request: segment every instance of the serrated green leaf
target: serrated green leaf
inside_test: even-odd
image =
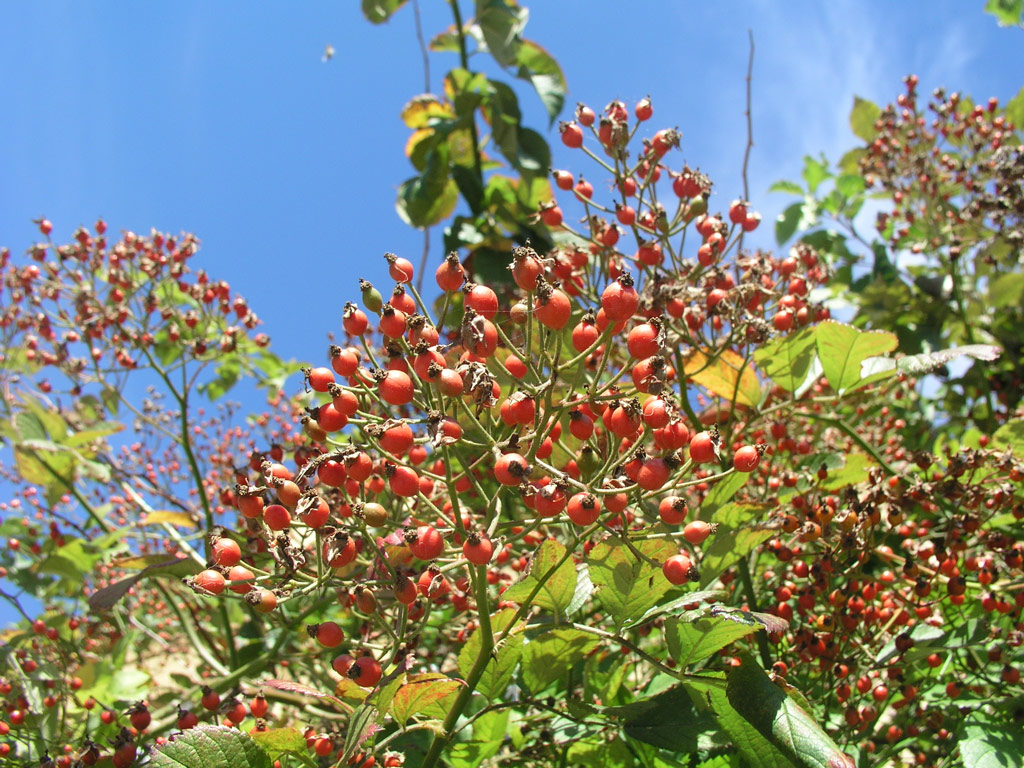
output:
[[[520,631],[514,629],[497,646],[476,686],[476,692],[489,699],[502,698],[511,682],[515,669],[521,658],[526,636]],[[459,654],[458,661],[459,672],[464,678],[468,678],[475,663],[482,652],[482,637],[478,628],[468,639]],[[507,608],[499,611],[491,616],[491,626],[495,639],[501,636],[510,625],[517,612],[514,608]]]
[[[681,668],[685,669],[698,661],[709,657],[736,640],[758,631],[762,626],[756,623],[741,623],[718,617],[701,617],[691,622],[678,618],[666,619],[664,632],[669,653],[677,661]]]
[[[707,586],[724,571],[752,551],[759,545],[774,535],[777,531],[773,528],[758,526],[733,529],[727,526],[723,526],[714,532],[712,542],[705,549],[699,565],[700,583],[702,587]]]
[[[531,40],[522,40],[516,55],[516,62],[518,66],[517,77],[529,81],[532,85],[543,103],[549,118],[549,126],[553,125],[564,106],[567,89],[564,74],[559,64],[544,48]]]
[[[532,693],[539,693],[552,682],[566,676],[572,667],[598,645],[598,638],[592,634],[570,627],[553,629],[531,640],[523,648],[522,671],[523,682]]]
[[[872,141],[875,136],[874,124],[881,114],[881,109],[871,101],[855,96],[853,106],[850,113],[850,126],[854,134],[866,142]]]
[[[762,371],[778,385],[790,393],[796,391],[805,380],[817,354],[814,327],[806,327],[795,333],[775,339],[757,350],[753,357]]]
[[[597,593],[598,600],[620,627],[625,620],[640,616],[652,606],[656,604],[671,587],[660,568],[640,559],[620,540],[613,538],[596,545],[587,557],[590,579],[601,588]],[[662,562],[677,552],[677,548],[667,541],[661,539],[636,542],[635,548],[647,557],[656,562]]]
[[[720,673],[704,673],[700,675],[690,675],[684,682],[684,687],[691,693],[691,697],[699,710],[711,713],[720,726],[727,732],[732,743],[739,749],[742,754],[746,768],[793,768],[793,764],[767,739],[763,736],[734,709],[727,696],[725,676]]]
[[[1024,753],[1024,731],[1018,725],[987,722],[966,724],[963,729],[963,737],[960,743],[960,749],[963,765],[972,768],[1020,768]]]
[[[528,601],[532,604],[557,613],[563,613],[571,603],[575,590],[577,578],[575,566],[561,543],[553,539],[545,540],[532,560],[528,574],[503,594],[503,599],[514,602],[523,603]]]
[[[734,710],[792,761],[803,768],[855,768],[854,760],[844,753],[810,715],[773,682],[748,654],[740,654],[741,664],[727,670],[727,697]]]
[[[253,739],[263,750],[267,752],[271,759],[276,759],[285,753],[303,754],[307,749],[306,740],[302,733],[296,729],[284,727],[286,728],[273,728],[263,731],[254,731],[251,735]]]
[[[739,472],[733,472],[726,477],[716,482],[708,492],[702,502],[696,517],[701,520],[710,521],[718,508],[729,502],[746,483],[749,475]]]
[[[587,768],[631,768],[635,763],[629,750],[620,738],[616,737],[607,742],[599,737],[592,737],[587,739],[575,742],[570,748],[567,755],[569,765]]]
[[[665,603],[654,607],[638,618],[627,622],[626,627],[633,627],[641,625],[664,615],[673,615],[683,611],[686,605],[698,604],[706,600],[721,600],[725,593],[720,588],[711,590],[701,590],[688,592]]]
[[[691,753],[699,751],[698,738],[703,733],[714,730],[716,726],[714,719],[708,712],[697,713],[690,696],[682,686],[675,686],[653,697],[621,706],[604,708],[603,714],[618,717],[627,736],[657,747],[679,753]]]
[[[473,721],[471,738],[467,741],[453,744],[445,755],[453,768],[474,768],[497,753],[503,743],[508,724],[510,709],[502,709],[485,713]]]
[[[269,755],[246,733],[236,729],[219,726],[200,725],[175,736],[166,743],[154,747],[151,763],[155,768],[271,768],[272,761]]]
[[[818,357],[830,386],[840,394],[861,379],[861,362],[869,357],[882,355],[893,351],[898,344],[896,334],[883,331],[862,331],[852,326],[833,321],[825,321],[816,326],[816,338]]]

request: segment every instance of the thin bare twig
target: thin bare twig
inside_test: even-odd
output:
[[[424,93],[429,93],[431,80],[430,71],[430,65],[428,49],[423,33],[418,0],[413,0],[412,4],[414,15],[416,33],[423,61],[424,75]]]
[[[424,83],[424,93],[429,93],[431,88],[430,64],[428,48],[423,33],[418,0],[413,0],[412,4],[414,15],[416,34],[423,61]],[[427,265],[430,247],[430,228],[426,227],[424,231],[424,243],[416,285],[418,291],[422,291],[423,280]]]
[[[748,30],[749,42],[749,54],[746,81],[746,109],[745,113],[747,126],[747,143],[745,149],[742,171],[742,178],[745,201],[749,201],[748,164],[751,151],[753,147],[752,120],[751,104],[752,100],[752,74],[755,48],[752,30]]]

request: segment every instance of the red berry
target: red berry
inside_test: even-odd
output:
[[[740,448],[734,453],[733,460],[733,466],[737,471],[747,473],[754,471],[757,467],[761,457],[761,453],[756,446],[748,445]]]
[[[678,586],[689,582],[689,573],[692,567],[692,564],[688,556],[684,554],[679,554],[670,557],[663,563],[662,568],[663,575],[671,583]]]
[[[307,632],[322,646],[326,648],[334,648],[341,644],[344,639],[344,632],[337,623],[331,621],[307,626]]]
[[[476,565],[485,565],[490,562],[494,551],[494,544],[483,534],[471,533],[463,545],[463,555],[470,562]]]
[[[718,454],[718,445],[717,432],[715,436],[705,430],[694,435],[691,439],[689,445],[690,457],[696,463],[708,463],[717,460]]]
[[[578,148],[582,146],[583,142],[583,130],[575,123],[563,123],[560,129],[562,141],[565,146],[572,148]]]
[[[598,497],[590,493],[582,492],[573,495],[569,500],[566,509],[566,513],[572,522],[580,526],[592,525],[599,518],[601,511],[601,505]]]
[[[427,561],[432,560],[441,555],[444,550],[444,539],[436,529],[428,525],[418,526],[415,531],[407,531],[406,536],[406,543],[412,553],[417,559]]]

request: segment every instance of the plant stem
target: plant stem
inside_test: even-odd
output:
[[[469,63],[463,22],[458,0],[450,0],[458,41],[461,68],[469,72]],[[479,146],[479,136],[475,118],[470,121],[470,129],[475,172],[482,188],[483,184],[483,175],[481,158]]]

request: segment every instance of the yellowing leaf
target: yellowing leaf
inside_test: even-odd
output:
[[[197,522],[190,514],[181,511],[165,510],[154,510],[146,515],[144,519],[139,522],[140,525],[152,525],[165,523],[177,526],[194,528],[197,527]]]
[[[450,104],[443,103],[435,96],[431,94],[425,94],[414,97],[402,109],[401,118],[409,128],[418,129],[426,127],[432,119],[441,118],[454,118],[454,111]]]
[[[754,406],[760,401],[761,391],[760,384],[755,371],[751,364],[744,364],[744,358],[731,350],[721,350],[714,359],[702,350],[695,349],[685,358],[683,372],[689,379],[702,386],[714,395],[743,406]]]
[[[401,686],[395,694],[390,707],[391,711],[397,722],[404,724],[410,717],[451,696],[465,683],[461,680],[447,677],[439,673],[425,673],[410,676],[405,684]]]

